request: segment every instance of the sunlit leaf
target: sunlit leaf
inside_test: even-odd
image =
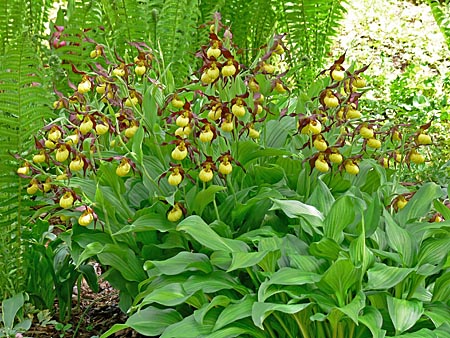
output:
[[[329,238],[339,243],[343,240],[343,231],[346,227],[352,223],[355,218],[355,199],[347,195],[344,195],[336,200],[332,206],[330,212],[326,216],[324,222],[324,235]]]
[[[387,302],[389,314],[397,333],[402,333],[412,327],[419,319],[422,315],[424,311],[422,302],[414,300],[408,300],[400,299],[389,296],[387,296]]]
[[[234,252],[232,255],[232,261],[231,265],[226,272],[230,272],[237,269],[249,267],[256,265],[269,253],[268,251],[264,251],[262,252]]]
[[[408,275],[412,273],[415,270],[412,268],[402,268],[391,266],[386,265],[382,263],[375,263],[374,266],[367,271],[368,282],[365,288],[369,290],[379,290],[388,289],[396,285],[406,279]]]
[[[215,197],[215,195],[217,192],[225,190],[226,188],[222,186],[212,185],[207,188],[198,192],[197,193],[195,197],[194,201],[191,207],[193,212],[198,215],[201,215],[206,206],[210,203],[214,201]]]
[[[199,216],[194,215],[188,217],[179,223],[177,227],[177,231],[184,231],[187,233],[203,245],[213,250],[221,250],[231,252],[247,252],[250,248],[243,242],[239,241],[221,237],[208,226]]]
[[[359,322],[366,326],[371,331],[373,338],[384,338],[386,334],[386,330],[382,330],[383,318],[379,310],[374,307],[370,306],[366,306],[363,311],[363,314],[358,317]]]
[[[246,295],[240,300],[225,307],[225,308],[218,317],[214,327],[213,331],[219,330],[229,324],[237,321],[243,318],[250,317],[252,314],[252,307],[255,301],[256,301],[255,296],[251,295]]]
[[[149,275],[158,275],[162,274],[169,275],[175,275],[187,271],[201,271],[205,273],[208,273],[212,271],[212,267],[210,262],[207,256],[203,254],[183,251],[176,255],[166,260],[162,261],[150,260],[152,261],[146,261],[144,265],[144,269],[148,271]]]
[[[252,317],[253,321],[257,327],[263,329],[263,322],[272,312],[277,311],[289,314],[294,314],[299,312],[303,310],[308,307],[311,303],[298,304],[292,305],[269,303],[255,302],[252,307]]]

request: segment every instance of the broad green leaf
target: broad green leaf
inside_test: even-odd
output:
[[[324,235],[329,238],[332,239],[338,243],[342,242],[343,238],[343,230],[354,221],[355,217],[355,198],[345,195],[337,199],[326,216],[323,223],[324,229]]]
[[[226,189],[225,187],[216,185],[210,185],[208,188],[200,191],[196,194],[194,201],[191,207],[193,212],[198,215],[201,216],[205,208],[209,203],[213,202],[215,198],[215,194],[220,191],[222,191]]]
[[[172,309],[161,309],[154,307],[150,306],[138,311],[128,318],[125,324],[138,332],[143,335],[150,336],[156,336],[161,334],[168,326],[178,322],[182,319],[181,315],[176,311]]]
[[[326,215],[328,214],[335,200],[328,186],[319,178],[316,182],[317,185],[315,187],[306,203],[313,206],[315,206],[322,214]]]
[[[256,336],[256,328],[250,329],[243,328],[235,326],[231,326],[214,332],[205,336],[202,337],[205,338],[224,338],[241,337],[245,335],[253,337],[265,338],[265,336],[260,333]]]
[[[100,338],[106,338],[122,330],[129,328],[130,327],[126,324],[114,324],[112,327],[101,335]]]
[[[215,297],[208,303],[207,303],[201,308],[195,311],[194,310],[194,315],[195,319],[198,323],[203,324],[203,320],[209,310],[213,308],[218,307],[220,306],[225,308],[230,304],[231,300],[227,296],[221,295],[219,295]]]
[[[366,326],[371,332],[373,338],[384,338],[386,334],[386,330],[382,330],[383,318],[381,314],[377,308],[370,306],[366,306],[363,310],[363,314],[358,317],[359,322]]]
[[[396,330],[396,334],[402,333],[410,328],[416,324],[416,323],[422,315],[424,311],[422,302],[415,300],[408,300],[400,299],[389,296],[387,296],[387,300],[388,310],[390,317]]]
[[[210,259],[211,263],[215,266],[223,270],[228,270],[228,269],[231,264],[232,260],[231,253],[227,251],[215,251],[211,254]]]
[[[207,275],[193,275],[188,278],[183,284],[184,289],[188,294],[192,294],[200,290],[206,293],[213,293],[221,290],[232,289],[237,291],[242,294],[246,294],[249,292],[245,286],[240,283],[235,279],[230,274],[223,271],[214,271]]]
[[[317,286],[323,291],[330,294],[335,294],[338,299],[338,303],[341,308],[345,305],[345,299],[347,299],[347,292],[353,285],[359,281],[360,277],[360,269],[356,269],[350,259],[339,259],[324,273],[322,278],[318,284],[317,282]]]
[[[299,312],[303,310],[308,307],[310,303],[297,304],[293,305],[281,304],[272,303],[254,302],[252,308],[252,319],[256,326],[264,330],[263,323],[264,321],[272,312],[277,311],[289,314],[294,314]]]
[[[78,261],[76,264],[76,268],[79,268],[82,263],[89,258],[96,255],[100,253],[104,250],[104,244],[98,242],[95,242],[88,244],[84,250],[81,254],[78,259]]]
[[[239,142],[239,151],[237,159],[243,166],[252,160],[261,157],[278,156],[282,156],[284,155],[289,156],[292,154],[288,151],[283,149],[271,148],[263,148],[254,142],[252,141],[246,141],[242,142]]]
[[[288,130],[295,130],[295,119],[289,116],[285,116],[283,119],[277,120],[271,120],[266,123],[266,128],[264,136],[265,143],[268,147],[275,148],[282,148],[284,145],[288,134]]]
[[[256,185],[271,184],[275,184],[280,181],[284,178],[284,173],[283,169],[279,166],[275,164],[267,164],[263,166],[259,165],[254,165],[250,173],[254,178]]]
[[[393,287],[407,278],[407,276],[415,270],[412,268],[401,268],[392,266],[388,266],[382,263],[375,263],[374,266],[367,271],[368,282],[365,288],[367,290],[385,290]]]
[[[365,306],[366,297],[364,293],[365,292],[359,291],[350,303],[342,307],[336,308],[350,318],[356,325],[358,325],[359,315],[364,308]]]
[[[395,337],[402,338],[441,338],[435,331],[436,330],[431,331],[430,329],[422,329],[412,333],[408,333],[400,335],[396,335]],[[448,335],[448,334],[443,336],[441,337],[444,338],[450,337]]]
[[[356,267],[362,267],[362,274],[364,274],[369,266],[372,266],[375,260],[373,253],[366,245],[366,238],[362,232],[358,238],[353,240],[350,244],[349,252],[351,260]]]
[[[433,291],[432,302],[448,302],[450,299],[450,271],[447,271],[440,276],[436,279]]]
[[[207,256],[203,254],[183,251],[176,255],[166,260],[162,261],[150,260],[152,261],[146,261],[144,265],[144,269],[148,271],[149,276],[164,274],[165,275],[174,275],[179,274],[186,271],[201,271],[205,273],[208,273],[212,271],[212,266]]]
[[[272,198],[273,205],[269,210],[281,210],[290,218],[302,218],[304,219],[315,228],[321,227],[323,224],[323,217],[322,213],[313,206],[305,204],[299,201],[295,200],[286,200],[274,199]]]
[[[287,268],[282,268],[276,272],[267,280],[261,283],[260,287],[258,291],[258,301],[262,301],[266,299],[266,291],[270,285],[278,284],[283,285],[296,285],[313,284],[317,282],[321,279],[321,275],[316,273],[298,270],[298,269],[289,268],[285,267]]]
[[[236,252],[232,253],[232,261],[231,265],[226,272],[230,272],[239,269],[254,266],[258,264],[269,252],[268,251],[264,251],[262,252]]]
[[[446,259],[448,254],[450,251],[450,237],[445,238],[430,238],[424,241],[421,246],[419,250],[418,260],[418,264],[421,265],[427,264],[437,265],[441,263]]]
[[[334,261],[338,258],[339,254],[342,249],[334,240],[326,237],[324,237],[318,242],[314,242],[310,245],[309,252],[312,256],[323,258]]]
[[[221,237],[208,226],[199,216],[194,215],[188,217],[179,223],[177,227],[177,231],[185,231],[196,240],[203,245],[213,250],[220,250],[230,252],[249,252],[249,246],[243,242],[226,238]]]
[[[168,326],[163,332],[160,338],[181,338],[179,337],[188,338],[196,338],[201,337],[210,333],[212,328],[214,324],[213,322],[210,323],[206,321],[202,324],[199,324],[195,319],[194,314],[189,316],[185,317],[180,321]]]
[[[442,302],[434,302],[431,304],[425,305],[424,315],[431,319],[436,328],[441,326],[442,325],[446,324],[450,324],[450,307],[446,304]],[[448,300],[450,298],[447,298],[447,302]]]
[[[416,255],[417,248],[417,244],[406,230],[397,225],[395,221],[386,209],[384,211],[385,225],[385,229],[387,237],[388,242],[391,248],[398,252],[401,256],[404,264],[409,267],[412,266]]]
[[[100,262],[105,265],[108,265],[118,270],[125,279],[129,281],[135,281],[139,282],[145,280],[147,276],[146,275],[143,268],[143,264],[133,251],[129,248],[124,246],[120,246],[117,244],[106,244],[102,252],[97,254]]]
[[[296,254],[290,254],[288,258],[289,260],[290,267],[298,269],[302,271],[306,271],[321,274],[324,270],[326,264],[325,260],[317,258],[313,256],[302,255]]]
[[[214,326],[213,331],[218,330],[227,325],[237,321],[243,318],[250,317],[252,314],[252,307],[256,300],[253,295],[246,295],[240,300],[225,307],[225,308],[220,314]]]
[[[22,307],[24,305],[25,299],[23,293],[18,293],[13,296],[2,301],[2,318],[3,326],[7,329],[12,329],[14,326],[14,320],[17,313]]]
[[[405,207],[399,211],[396,215],[396,219],[402,226],[412,219],[416,219],[425,216],[430,209],[431,205],[435,199],[440,198],[443,194],[442,188],[436,184],[432,182],[424,184],[414,195],[409,201]]]
[[[91,264],[84,264],[79,267],[79,269],[90,288],[93,292],[97,293],[99,292],[99,288],[98,277],[96,272]]]
[[[157,213],[148,213],[143,215],[137,219],[131,224],[126,225],[121,229],[117,232],[113,234],[114,236],[127,233],[134,232],[142,232],[152,230],[157,230],[161,232],[165,232],[176,229],[173,223],[168,221],[165,215]]]
[[[157,303],[162,305],[171,307],[177,305],[184,303],[192,294],[188,294],[183,288],[181,284],[177,283],[173,283],[161,287],[154,290],[149,294],[143,298],[139,304],[139,308],[149,304]]]
[[[434,206],[437,212],[441,213],[445,220],[450,220],[450,208],[449,208],[440,201],[439,200],[435,200],[434,202]]]
[[[374,233],[379,226],[381,212],[383,208],[380,201],[379,197],[375,194],[367,204],[367,209],[363,214],[362,212],[362,217],[364,217],[365,235],[368,239]]]

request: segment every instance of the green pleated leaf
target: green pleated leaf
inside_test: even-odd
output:
[[[149,304],[157,303],[162,305],[172,307],[183,303],[193,294],[188,294],[183,288],[181,284],[177,283],[172,283],[155,289],[149,294],[145,296],[139,304],[139,309]]]
[[[332,239],[338,243],[342,242],[343,236],[343,231],[346,227],[352,223],[355,218],[355,199],[349,196],[345,195],[336,200],[332,207],[330,211],[326,216],[324,222],[324,235],[327,237]]]
[[[445,220],[450,220],[450,208],[449,208],[441,202],[439,200],[435,200],[433,204],[437,212],[441,213]]]
[[[225,308],[220,314],[214,326],[213,331],[219,330],[227,325],[237,321],[244,318],[252,316],[252,307],[256,300],[254,295],[246,295],[240,300],[225,307]]]
[[[104,248],[104,244],[97,242],[88,243],[84,250],[78,258],[78,261],[76,265],[76,268],[80,268],[79,267],[85,260],[102,252]]]
[[[100,338],[106,338],[122,330],[129,328],[130,327],[126,324],[114,324],[111,328],[101,335]]]
[[[422,315],[424,311],[422,302],[414,300],[405,300],[392,297],[388,295],[387,299],[388,311],[391,319],[396,330],[396,334],[402,333],[410,328],[416,324],[416,323]]]
[[[229,305],[231,301],[229,297],[223,295],[219,295],[215,297],[208,303],[204,304],[205,305],[201,308],[195,311],[194,314],[195,319],[198,323],[203,324],[203,322],[204,318],[208,312],[212,309],[220,306],[221,307],[225,307],[225,308]]]
[[[365,305],[366,297],[364,293],[365,292],[359,291],[350,303],[342,307],[336,309],[340,311],[346,315],[357,325],[358,325],[359,315],[360,314],[362,309],[364,309]]]
[[[324,214],[328,214],[335,200],[334,196],[332,195],[330,190],[328,186],[319,178],[316,182],[317,184],[311,194],[311,195],[307,201],[308,204],[314,206]]]
[[[201,271],[205,273],[208,273],[212,271],[212,266],[209,260],[208,256],[200,253],[196,253],[183,251],[172,257],[168,259],[163,261],[149,260],[144,263],[144,269],[147,270],[149,275],[158,275],[162,274],[167,275],[174,275],[179,274],[186,271]]]
[[[432,302],[447,302],[450,298],[450,271],[447,271],[440,276],[436,279],[433,291]]]
[[[212,321],[206,321],[202,324],[198,323],[195,319],[194,314],[189,316],[185,317],[180,321],[169,326],[164,330],[160,337],[161,338],[181,338],[179,337],[188,338],[197,338],[211,333],[212,328],[214,324]]]
[[[145,280],[147,276],[146,275],[143,268],[143,264],[138,258],[134,252],[129,248],[120,246],[116,244],[106,244],[102,252],[97,255],[101,264],[108,265],[118,270],[126,280],[131,281],[135,281],[139,282]]]
[[[175,229],[174,223],[168,221],[164,214],[157,213],[149,213],[143,215],[137,219],[131,224],[126,225],[121,229],[117,232],[113,234],[114,236],[127,233],[134,232],[142,232],[152,230],[157,230],[161,232],[166,232]]]
[[[363,311],[363,314],[358,317],[359,322],[366,326],[370,330],[372,334],[373,338],[384,338],[386,334],[386,330],[382,330],[383,318],[381,314],[377,308],[370,306],[366,306]]]
[[[356,283],[359,281],[360,270],[355,268],[351,260],[347,259],[341,259],[332,264],[331,266],[324,274],[317,286],[323,291],[330,294],[335,294],[338,299],[338,303],[340,307],[344,306],[348,290]]]
[[[397,225],[395,221],[386,209],[384,211],[385,225],[385,229],[387,237],[388,242],[391,248],[398,252],[401,256],[405,266],[411,266],[415,259],[417,248],[417,243],[406,230]]]
[[[188,294],[192,294],[200,290],[206,293],[213,293],[221,290],[232,289],[244,294],[249,292],[245,286],[240,283],[229,274],[223,271],[213,271],[212,273],[205,275],[193,275],[188,278],[183,284],[184,289]]]
[[[429,238],[423,242],[420,248],[418,256],[419,265],[429,264],[436,265],[441,263],[445,260],[447,256],[450,251],[450,238]]]
[[[201,215],[206,206],[210,203],[214,201],[215,197],[215,195],[217,192],[225,190],[226,188],[222,186],[212,185],[206,189],[199,191],[196,195],[193,203],[191,207],[194,213],[198,215]]]
[[[260,157],[281,156],[285,155],[288,156],[292,154],[288,151],[283,149],[273,148],[263,148],[254,142],[250,141],[239,142],[239,156],[237,159],[243,166],[252,160]]]
[[[299,312],[303,310],[308,307],[310,303],[299,304],[291,305],[270,303],[254,302],[252,308],[252,319],[256,326],[263,329],[263,322],[272,312],[277,311],[289,314],[294,314]]]
[[[221,237],[208,226],[199,216],[194,215],[188,217],[179,223],[177,227],[177,231],[184,231],[187,233],[200,243],[205,246],[213,250],[220,250],[230,252],[249,252],[249,246],[243,242],[226,238]]]
[[[279,166],[275,164],[269,164],[264,166],[256,165],[252,167],[253,172],[251,173],[253,176],[257,185],[268,184],[275,184],[280,181],[284,178],[284,173],[283,169]]]
[[[339,255],[339,252],[343,249],[334,240],[326,237],[324,237],[318,242],[313,242],[310,246],[309,250],[310,254],[316,257],[324,258],[333,261],[337,259]]]
[[[272,120],[267,122],[266,127],[266,131],[264,135],[265,140],[268,147],[275,148],[282,148],[285,144],[289,129],[290,130],[295,130],[295,118],[287,116],[280,120]]]
[[[442,302],[435,302],[437,303],[425,305],[424,315],[431,319],[436,328],[441,326],[445,324],[449,325],[450,323],[450,307],[446,304]],[[448,297],[447,300],[449,299]]]
[[[236,252],[232,254],[232,261],[231,265],[228,269],[227,272],[231,272],[231,271],[243,268],[254,266],[256,265],[263,260],[265,256],[269,253],[268,251],[265,251],[261,252]]]
[[[381,212],[383,208],[381,204],[380,199],[375,195],[367,204],[367,210],[363,214],[364,219],[365,223],[365,235],[368,239],[376,231],[379,226]]]
[[[176,311],[172,309],[161,309],[150,306],[138,311],[128,318],[125,324],[135,330],[141,334],[148,336],[155,336],[159,335],[169,326],[182,320],[182,316]]]
[[[286,267],[287,268],[282,268],[276,272],[267,280],[261,283],[260,287],[258,291],[258,301],[262,301],[267,299],[266,291],[270,285],[278,284],[281,285],[294,285],[298,286],[306,284],[312,284],[317,282],[321,279],[321,275],[319,274]]]
[[[282,210],[288,217],[293,218],[304,218],[308,222],[315,227],[321,227],[323,223],[322,222],[324,217],[320,211],[316,208],[314,206],[308,205],[296,200],[287,200],[273,199],[272,197],[273,205],[269,210]]]
[[[409,201],[406,206],[397,213],[395,218],[399,223],[400,225],[404,225],[410,220],[419,218],[425,216],[430,209],[432,204],[434,200],[440,198],[443,194],[442,188],[433,182],[429,182],[420,187],[420,188]]]
[[[382,263],[375,263],[373,267],[368,270],[367,273],[368,281],[365,289],[370,290],[377,290],[388,289],[393,287],[407,278],[407,276],[415,270],[412,268],[401,268],[392,266],[388,266]]]

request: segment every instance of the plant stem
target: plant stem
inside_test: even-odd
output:
[[[276,334],[275,334],[269,324],[268,326],[265,322],[263,325],[267,330],[272,338],[277,338]]]
[[[220,217],[217,205],[215,198],[214,197],[213,204],[216,215],[217,220],[220,221]]]
[[[298,314],[294,314],[293,316],[298,325],[299,328],[303,337],[304,338],[310,338],[309,333],[307,329],[304,324],[298,316]]]
[[[284,330],[288,337],[293,338],[295,338],[295,336],[293,336],[289,329],[284,322],[276,312],[274,312],[273,315],[277,320],[280,324]]]

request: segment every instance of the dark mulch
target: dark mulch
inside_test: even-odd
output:
[[[80,297],[78,297],[76,288],[74,291],[72,313],[71,320],[67,323],[72,325],[64,333],[56,328],[54,324],[41,325],[36,321],[30,329],[23,335],[24,337],[55,338],[91,338],[98,337],[109,329],[115,324],[126,322],[127,316],[119,308],[118,303],[119,301],[118,292],[111,287],[107,282],[100,283],[100,293],[93,293],[84,282],[81,288]],[[127,329],[118,332],[110,337],[118,337],[131,338],[144,337],[133,330]],[[55,306],[55,315],[53,319],[58,321],[57,312],[57,303]]]

